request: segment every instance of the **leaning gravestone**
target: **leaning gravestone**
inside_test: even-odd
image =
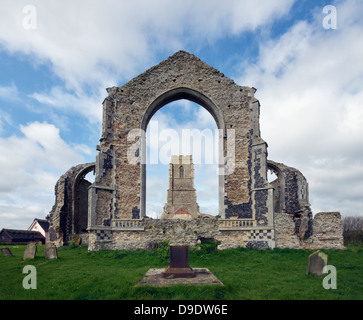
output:
[[[48,259],[58,259],[57,252],[57,248],[55,244],[53,243],[47,243],[45,246],[45,258]]]
[[[327,255],[319,250],[309,256],[308,263],[307,272],[306,270],[306,275],[310,274],[310,273],[315,275],[320,276],[324,274],[323,270],[324,268],[327,264],[328,259],[328,255]]]
[[[3,248],[1,248],[1,250],[4,256],[13,256],[9,248],[5,247]]]
[[[28,243],[24,253],[23,260],[30,259],[34,259],[36,255],[37,247],[36,243],[35,242],[32,242]]]

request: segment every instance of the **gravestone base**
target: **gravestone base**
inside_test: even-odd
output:
[[[161,268],[150,268],[147,272],[143,279],[141,279],[135,286],[139,286],[166,287],[174,285],[215,285],[224,286],[224,284],[212,273],[206,268],[193,268],[194,277],[185,277],[181,278],[175,277],[162,277],[165,269]]]
[[[195,277],[195,273],[193,269],[191,268],[174,268],[168,267],[162,274],[163,277],[166,278],[188,278]]]

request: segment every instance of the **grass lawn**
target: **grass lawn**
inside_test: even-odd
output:
[[[140,299],[147,300],[239,300],[243,299],[266,300],[363,300],[363,246],[348,246],[348,250],[321,250],[329,255],[328,263],[337,269],[337,289],[324,290],[322,283],[324,276],[305,275],[308,257],[314,251],[306,250],[276,249],[272,250],[242,249],[233,249],[211,252],[192,250],[189,255],[189,263],[191,267],[207,267],[224,283],[224,287],[216,286],[175,286],[167,288],[139,287],[134,286],[145,274],[149,268],[162,268],[168,266],[168,258],[155,251],[110,251],[88,252],[86,246],[73,246],[58,248],[58,260],[46,260],[44,256],[44,246],[38,246],[36,259],[22,261],[25,246],[8,246],[15,256],[5,258],[0,252],[0,300],[48,299],[67,300],[85,299],[90,300],[136,300]],[[37,276],[37,289],[24,289],[22,283],[27,274],[21,273],[26,265],[36,266]]]

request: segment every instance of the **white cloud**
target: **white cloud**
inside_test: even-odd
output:
[[[6,86],[0,86],[0,99],[8,101],[18,101],[19,99],[19,93],[18,89],[14,83],[10,84],[12,85]]]
[[[363,108],[363,45],[360,40],[363,36],[363,21],[355,18],[363,9],[363,3],[356,1],[344,1],[337,5],[339,26],[337,30],[325,30],[321,24],[322,15],[315,14],[316,20],[310,23],[304,21],[298,22],[278,39],[260,43],[259,55],[256,64],[243,63],[244,73],[238,82],[245,85],[253,86],[258,89],[256,95],[261,104],[261,126],[262,136],[269,145],[269,158],[296,167],[306,176],[310,184],[310,199],[313,209],[322,210],[337,210],[344,214],[363,214],[361,210],[363,198],[357,199],[357,192],[363,185],[363,148]],[[351,200],[350,206],[344,205]]]
[[[200,48],[203,44],[207,44],[230,34],[236,35],[246,30],[253,30],[259,26],[272,23],[289,12],[294,0],[283,1],[273,0],[261,4],[251,0],[244,1],[242,6],[239,0],[229,1],[228,5],[220,1],[202,0],[197,2],[190,0],[176,0],[171,2],[167,0],[105,1],[73,1],[67,0],[60,3],[41,0],[31,5],[35,9],[36,29],[24,29],[24,22],[28,21],[29,13],[22,10],[29,5],[29,1],[23,0],[16,1],[2,0],[2,9],[0,13],[0,50],[4,50],[11,55],[19,54],[35,65],[47,65],[62,82],[44,91],[37,91],[29,96],[40,104],[53,109],[48,115],[55,117],[57,111],[58,121],[62,115],[80,114],[93,123],[100,123],[102,110],[101,104],[106,94],[104,88],[121,84],[155,62],[156,53],[169,53],[190,47]],[[16,96],[17,88],[13,85],[9,87],[0,88],[0,95],[8,98]]]
[[[271,25],[278,19],[287,15],[294,1],[273,0],[264,2],[232,0],[227,4],[222,1],[163,0],[107,1],[37,1],[34,5],[37,11],[37,30],[23,29],[24,7],[29,1],[0,0],[2,4],[0,14],[0,49],[12,54],[19,53],[26,56],[35,64],[47,64],[63,82],[47,91],[35,92],[29,97],[57,112],[60,117],[77,113],[85,117],[93,124],[101,121],[102,101],[105,96],[104,88],[120,84],[155,62],[156,53],[171,53],[179,49],[198,48],[230,35],[238,35],[245,31]],[[269,144],[269,158],[291,165],[301,170],[309,180],[313,208],[320,210],[339,210],[343,213],[357,213],[363,205],[358,196],[362,185],[362,161],[363,114],[362,41],[361,2],[352,0],[338,2],[338,30],[323,30],[321,8],[315,9],[315,19],[312,23],[298,22],[280,38],[261,42],[259,55],[255,64],[244,64],[245,72],[239,81],[242,85],[255,86],[261,103],[261,124],[262,136]],[[53,190],[57,177],[72,166],[82,162],[91,152],[88,146],[65,143],[57,128],[47,123],[36,122],[19,127],[23,136],[0,138],[0,163],[3,169],[0,175],[0,212],[8,217],[22,217],[31,205],[49,212],[54,200]],[[199,128],[214,124],[204,109],[200,109],[193,120],[183,126]],[[18,88],[13,84],[0,88],[0,99],[13,101],[19,97]],[[166,187],[148,182],[148,188],[163,206],[166,199]],[[183,128],[175,121],[159,116],[159,130],[168,127],[179,130]],[[209,191],[201,186],[200,200],[210,197]],[[5,112],[0,117],[0,129],[10,118]],[[191,108],[188,102],[182,106],[184,112]],[[23,217],[33,219],[34,212]]]
[[[4,128],[5,124],[12,125],[13,123],[11,116],[6,112],[0,110],[0,132],[1,134],[4,130]]]
[[[30,3],[24,0],[15,2],[5,0],[0,15],[0,42],[9,52],[19,52],[35,56],[38,62],[50,62],[55,73],[67,83],[68,89],[73,88],[79,89],[80,84],[105,82],[114,83],[120,78],[127,80],[140,65],[147,66],[152,60],[152,52],[166,50],[178,50],[191,42],[199,45],[201,41],[214,41],[227,33],[236,34],[246,30],[252,30],[263,24],[268,24],[287,14],[294,0],[282,1],[274,0],[256,3],[252,0],[242,1],[237,0],[229,1],[228,5],[220,1],[208,1],[176,0],[172,2],[166,0],[150,1],[146,0],[128,1],[65,1],[61,3],[46,1],[37,1],[34,5],[37,20],[36,29],[27,30],[23,26],[24,19],[28,19],[22,8]]]
[[[19,224],[23,223],[23,228],[36,217],[43,218],[50,210],[54,201],[54,187],[60,175],[74,165],[85,162],[84,155],[86,156],[89,151],[83,146],[70,146],[60,137],[59,130],[53,125],[46,123],[33,122],[25,126],[21,126],[20,129],[22,136],[11,136],[7,138],[0,138],[0,165],[2,169],[0,173],[0,227],[5,225],[10,229],[13,225],[6,225],[13,222],[6,219],[10,217],[16,217]],[[80,153],[79,149],[85,151]]]
[[[49,92],[41,93],[37,92],[30,95],[30,97],[34,99],[38,102],[44,105],[50,106],[59,111],[70,114],[79,114],[83,116],[88,119],[92,123],[101,123],[102,119],[102,102],[105,95],[105,91],[102,86],[102,90],[98,89],[97,92],[90,95],[85,94],[82,90],[79,92],[69,92],[65,91],[62,87],[57,86],[52,88]]]

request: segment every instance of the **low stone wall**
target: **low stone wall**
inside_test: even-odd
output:
[[[220,242],[218,249],[224,249],[240,247],[275,248],[313,249],[328,248],[343,249],[343,231],[340,213],[336,212],[324,212],[316,214],[313,220],[313,231],[309,238],[301,239],[297,233],[293,215],[282,213],[274,214],[274,228],[263,226],[239,228],[220,228],[220,219],[201,218],[190,220],[160,220],[147,218],[136,223],[124,222],[121,228],[119,223],[117,227],[95,227],[89,230],[89,250],[129,250],[142,249],[151,250],[156,247],[158,243],[167,240],[174,244],[186,244],[193,246],[206,240],[212,240]]]
[[[242,229],[232,228],[229,230],[220,230],[220,219],[201,218],[190,220],[156,220],[147,218],[142,221],[142,227],[131,229],[125,228],[105,227],[99,228],[95,227],[89,231],[89,250],[124,250],[145,249],[150,250],[156,247],[158,243],[167,240],[174,244],[187,244],[192,247],[201,241],[212,240],[220,242],[219,249],[223,249],[239,247],[254,247],[263,248],[274,247],[274,231],[267,227],[251,227]]]
[[[276,247],[281,248],[300,248],[301,244],[299,238],[295,232],[295,224],[291,215],[283,213],[275,213],[274,217],[275,235],[275,239]]]
[[[313,235],[309,239],[305,241],[310,248],[331,248],[344,249],[343,229],[343,225],[340,213],[338,212],[320,212],[315,215],[313,221]]]
[[[295,223],[292,216],[284,213],[275,213],[274,219],[275,229],[275,235],[276,247],[281,248],[312,249],[324,248],[327,249],[344,249],[343,240],[343,227],[340,212],[322,212],[315,214],[312,224],[312,234],[307,239],[299,239],[295,232]]]

